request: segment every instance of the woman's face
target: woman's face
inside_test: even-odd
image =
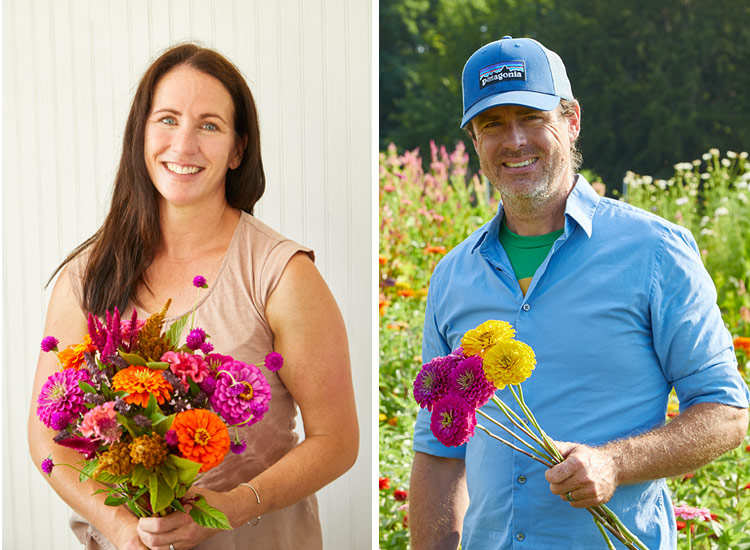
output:
[[[241,161],[242,149],[234,131],[234,110],[231,96],[218,79],[185,65],[171,70],[157,84],[145,131],[145,161],[150,178],[160,195],[160,205],[168,204],[175,207],[198,205],[206,206],[209,201],[225,201],[225,182],[227,170],[237,168]]]

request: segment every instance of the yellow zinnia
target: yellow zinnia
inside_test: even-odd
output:
[[[483,366],[486,377],[496,388],[501,389],[510,384],[519,384],[529,377],[535,367],[536,361],[534,353],[531,347],[522,342],[514,340],[506,340],[495,345],[485,354]]]
[[[515,329],[508,323],[504,321],[492,320],[488,320],[475,328],[466,332],[461,341],[461,345],[465,355],[476,355],[482,357],[499,342],[510,340],[515,334]]]

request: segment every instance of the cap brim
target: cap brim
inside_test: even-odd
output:
[[[491,108],[502,105],[518,105],[544,111],[548,111],[556,108],[559,103],[561,98],[557,96],[528,91],[508,91],[487,97],[473,105],[463,117],[460,128],[464,128],[472,118]]]

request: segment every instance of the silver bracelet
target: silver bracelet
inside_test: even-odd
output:
[[[245,486],[250,488],[256,496],[257,502],[259,505],[261,502],[258,493],[254,487],[248,483],[240,483],[240,486]],[[247,523],[252,526],[257,526],[261,518],[262,517],[258,516],[255,521],[255,523],[248,521]]]

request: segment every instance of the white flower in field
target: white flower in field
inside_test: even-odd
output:
[[[711,155],[715,157],[718,157],[720,153],[719,149],[715,148],[712,148],[707,152]]]
[[[653,182],[653,178],[651,176],[647,175],[642,177],[642,181],[645,185],[649,185]]]
[[[740,152],[739,157],[740,159],[744,159],[743,160],[748,158],[748,152],[744,151],[742,152]]]
[[[726,156],[729,158],[733,158],[732,159],[737,157],[737,153],[733,151],[729,150],[726,152]]]
[[[729,211],[726,207],[722,206],[715,210],[714,215],[717,217],[730,214],[729,213]]]
[[[728,158],[722,158],[721,161],[722,166],[727,167],[727,168],[731,166],[732,163],[731,162]]]
[[[737,196],[738,200],[740,200],[743,204],[747,204],[748,202],[748,197],[742,192],[740,192]]]
[[[703,236],[707,236],[707,235],[711,236],[715,236],[715,232],[711,229],[707,228],[703,228],[700,232],[700,235]]]
[[[683,162],[682,163],[678,163],[674,165],[674,169],[679,172],[682,171],[691,171],[693,168],[693,163]]]
[[[741,179],[735,183],[735,187],[739,189],[748,189],[748,180],[746,179]]]
[[[701,175],[701,179],[706,180],[710,178],[710,174],[706,173],[702,173]]]
[[[702,155],[702,159],[706,161],[710,160],[712,158],[710,153],[705,153]]]
[[[729,197],[725,196],[722,196],[720,200],[721,204],[727,204],[729,201]]]
[[[660,188],[660,189],[665,190],[670,183],[666,181],[661,179],[658,179],[653,182]]]
[[[691,164],[696,167],[700,165],[701,164],[701,160],[697,159],[694,159]]]
[[[681,206],[687,204],[689,201],[690,200],[686,197],[681,197],[675,200],[676,204]]]
[[[703,226],[704,226],[709,223],[710,219],[708,216],[703,216],[700,221],[700,225]]]

